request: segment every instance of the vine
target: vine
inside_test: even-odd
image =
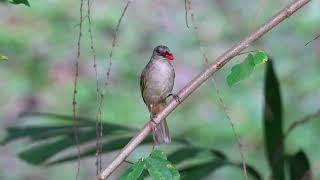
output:
[[[76,117],[76,106],[77,102],[76,100],[77,88],[79,72],[79,63],[81,47],[82,30],[83,16],[83,0],[81,0],[80,3],[80,15],[79,32],[77,44],[77,55],[75,65],[74,87],[73,94],[72,103],[73,121],[73,127],[75,142],[77,150],[77,154],[78,158],[77,162],[76,179],[77,180],[79,175],[80,169],[81,159],[81,155],[79,143],[79,139],[78,134],[79,134],[78,123]]]
[[[229,122],[232,128],[233,133],[236,139],[240,155],[241,156],[243,169],[246,180],[248,180],[248,176],[247,171],[245,160],[241,142],[240,137],[236,131],[235,126],[227,110],[227,107],[220,93],[220,91],[216,82],[213,76],[210,78],[213,86],[216,91],[217,96],[222,107],[225,115]],[[188,9],[191,16],[191,20],[195,34],[197,38],[201,52],[206,64],[206,66],[209,66],[209,61],[207,55],[199,37],[198,28],[193,10],[191,3],[191,0],[186,0],[188,3]]]

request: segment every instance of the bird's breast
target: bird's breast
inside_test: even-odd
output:
[[[160,101],[164,100],[168,94],[170,94],[173,88],[174,80],[174,70],[171,64],[165,60],[161,60],[163,61],[150,62],[150,64],[146,67],[147,71],[145,75],[146,80],[145,81],[145,85],[143,95],[145,99],[153,102]]]

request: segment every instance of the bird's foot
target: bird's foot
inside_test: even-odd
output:
[[[152,119],[156,117],[154,116],[152,116],[149,122],[149,127],[151,130],[153,134],[153,139],[152,152],[154,150],[156,145],[155,141],[154,137],[155,138],[154,134],[157,126],[158,124]]]
[[[176,94],[174,94],[170,93],[167,97],[168,97],[172,96],[173,99],[180,104],[181,104],[182,101],[180,97]]]
[[[157,124],[153,119],[152,117],[149,122],[149,126],[152,132],[155,132],[156,126],[157,128]]]

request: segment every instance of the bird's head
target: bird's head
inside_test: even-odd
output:
[[[169,49],[168,47],[163,45],[158,45],[160,46],[155,47],[153,52],[153,56],[158,56],[163,57],[170,60],[174,60],[174,58],[173,54],[171,54]]]

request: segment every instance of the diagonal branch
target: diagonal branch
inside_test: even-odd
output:
[[[250,44],[258,39],[280,23],[281,22],[291,16],[295,12],[312,0],[297,0],[292,3],[283,9],[255,31],[246,36],[245,38],[216,59],[215,63],[211,64],[204,72],[200,74],[192,80],[177,94],[180,98],[180,102],[183,101],[197,89],[216,72],[220,69],[226,64],[234,57],[249,46]],[[147,123],[140,131],[136,136],[132,138],[128,144],[123,148],[115,158],[109,165],[100,175],[97,179],[105,179],[110,176],[113,171],[127,158],[130,154],[146,137],[150,132],[150,127]],[[157,123],[159,123],[171,113],[179,104],[177,101],[173,100],[168,103],[167,107],[160,112],[153,120]]]

